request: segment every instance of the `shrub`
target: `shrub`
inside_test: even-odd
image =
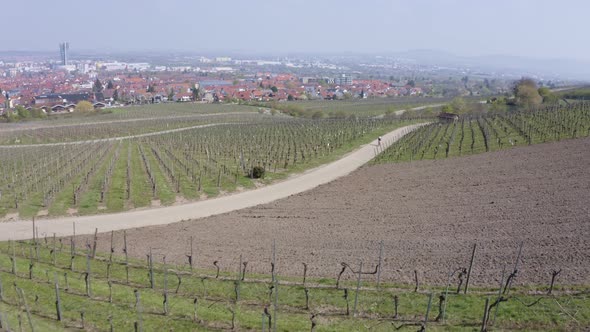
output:
[[[250,172],[250,177],[255,179],[264,177],[265,171],[266,170],[262,167],[260,166],[256,166],[252,168]]]

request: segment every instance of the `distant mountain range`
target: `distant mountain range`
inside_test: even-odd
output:
[[[399,52],[390,55],[396,58],[413,60],[418,63],[452,67],[459,67],[477,69],[502,73],[510,73],[513,75],[537,75],[541,77],[583,80],[590,81],[590,61],[585,61],[569,59],[543,59],[539,58],[502,55],[474,56],[470,57],[462,56],[458,56],[448,52],[433,50],[415,50],[411,51]]]

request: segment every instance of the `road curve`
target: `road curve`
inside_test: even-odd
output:
[[[267,203],[306,191],[346,175],[357,169],[372,159],[385,148],[416,128],[426,124],[416,124],[397,129],[383,136],[381,147],[377,147],[377,141],[364,145],[334,162],[312,169],[283,181],[263,187],[222,197],[180,205],[150,209],[137,210],[112,214],[103,214],[90,216],[68,217],[36,220],[36,224],[39,236],[49,235],[66,236],[72,235],[74,222],[77,234],[93,234],[96,228],[100,232],[174,223],[183,220],[201,218]],[[33,221],[12,221],[0,223],[0,241],[13,240],[23,240],[32,238],[33,232]]]

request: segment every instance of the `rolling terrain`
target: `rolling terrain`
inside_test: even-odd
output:
[[[207,218],[127,231],[131,255],[140,258],[151,248],[161,248],[169,260],[177,264],[186,264],[185,253],[193,236],[197,250],[196,265],[205,268],[212,268],[215,260],[223,268],[233,266],[239,255],[243,255],[252,270],[259,273],[269,273],[269,258],[273,238],[277,243],[277,270],[284,275],[299,275],[302,261],[308,264],[310,276],[335,278],[340,269],[340,263],[358,264],[359,259],[372,268],[377,264],[380,240],[384,243],[383,279],[411,284],[417,269],[421,282],[444,285],[449,270],[468,266],[472,245],[478,243],[472,283],[479,286],[496,284],[504,265],[509,269],[516,257],[519,244],[523,242],[522,265],[516,283],[521,284],[545,284],[549,282],[552,270],[563,269],[559,282],[567,284],[588,284],[590,248],[587,240],[590,235],[590,208],[587,204],[590,190],[589,151],[590,139],[585,138],[523,147],[458,158],[364,167],[348,176],[306,192],[271,203]],[[99,235],[99,249],[106,252],[110,234]],[[115,239],[120,242],[122,233],[115,233]]]

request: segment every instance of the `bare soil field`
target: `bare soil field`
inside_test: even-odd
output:
[[[590,138],[516,148],[497,152],[450,159],[363,167],[350,175],[309,191],[268,204],[198,220],[185,221],[170,225],[128,230],[129,254],[143,259],[151,247],[170,262],[186,265],[191,235],[194,239],[197,268],[214,269],[213,262],[218,261],[222,270],[237,271],[239,256],[248,262],[248,272],[269,273],[272,242],[276,238],[277,256],[277,271],[279,275],[300,276],[303,270],[302,263],[308,263],[308,276],[336,278],[344,261],[356,268],[362,259],[365,271],[374,270],[378,261],[380,240],[384,243],[382,280],[412,284],[417,269],[421,283],[445,285],[449,270],[468,267],[473,243],[478,246],[473,269],[471,284],[476,286],[497,285],[503,269],[512,270],[520,242],[524,243],[518,277],[514,284],[548,284],[552,270],[563,269],[557,280],[559,284],[590,284],[590,148]],[[99,235],[99,250],[109,251],[110,233]],[[115,232],[115,251],[121,254],[123,232]]]

